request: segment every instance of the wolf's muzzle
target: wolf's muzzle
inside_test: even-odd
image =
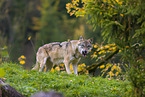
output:
[[[85,50],[86,51],[82,51],[82,55],[85,57],[87,55],[87,51]]]

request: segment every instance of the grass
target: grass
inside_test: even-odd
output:
[[[28,71],[23,69],[20,65],[11,63],[2,63],[4,64],[0,64],[0,68],[2,68],[4,69],[6,73],[4,77],[6,82],[7,83],[14,87],[14,88],[27,97],[31,96],[32,95],[37,92],[42,91],[48,91],[53,90],[62,93],[66,97],[122,97],[126,96],[131,89],[131,87],[129,81],[124,81],[108,80],[107,78],[97,77],[91,77],[88,75],[81,75],[77,76],[73,74],[68,75],[67,73],[61,73],[56,71],[54,72],[47,72],[47,73],[35,71]]]

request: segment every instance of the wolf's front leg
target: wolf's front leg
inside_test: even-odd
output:
[[[66,61],[64,62],[66,70],[68,74],[71,74],[70,66],[69,62]]]
[[[81,58],[77,58],[79,59],[74,60],[72,63],[74,74],[78,75],[77,66],[79,65],[77,65]]]
[[[77,70],[77,64],[73,64],[72,63],[73,67],[74,74],[78,75]]]

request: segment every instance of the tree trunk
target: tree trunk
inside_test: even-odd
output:
[[[3,83],[5,82],[0,79],[0,97],[26,97],[24,96],[17,91],[12,87],[9,85],[5,83]]]

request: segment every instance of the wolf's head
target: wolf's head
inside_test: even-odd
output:
[[[78,47],[78,51],[85,57],[93,47],[92,44],[92,39],[87,39],[89,40],[83,39],[82,35],[79,40]]]

